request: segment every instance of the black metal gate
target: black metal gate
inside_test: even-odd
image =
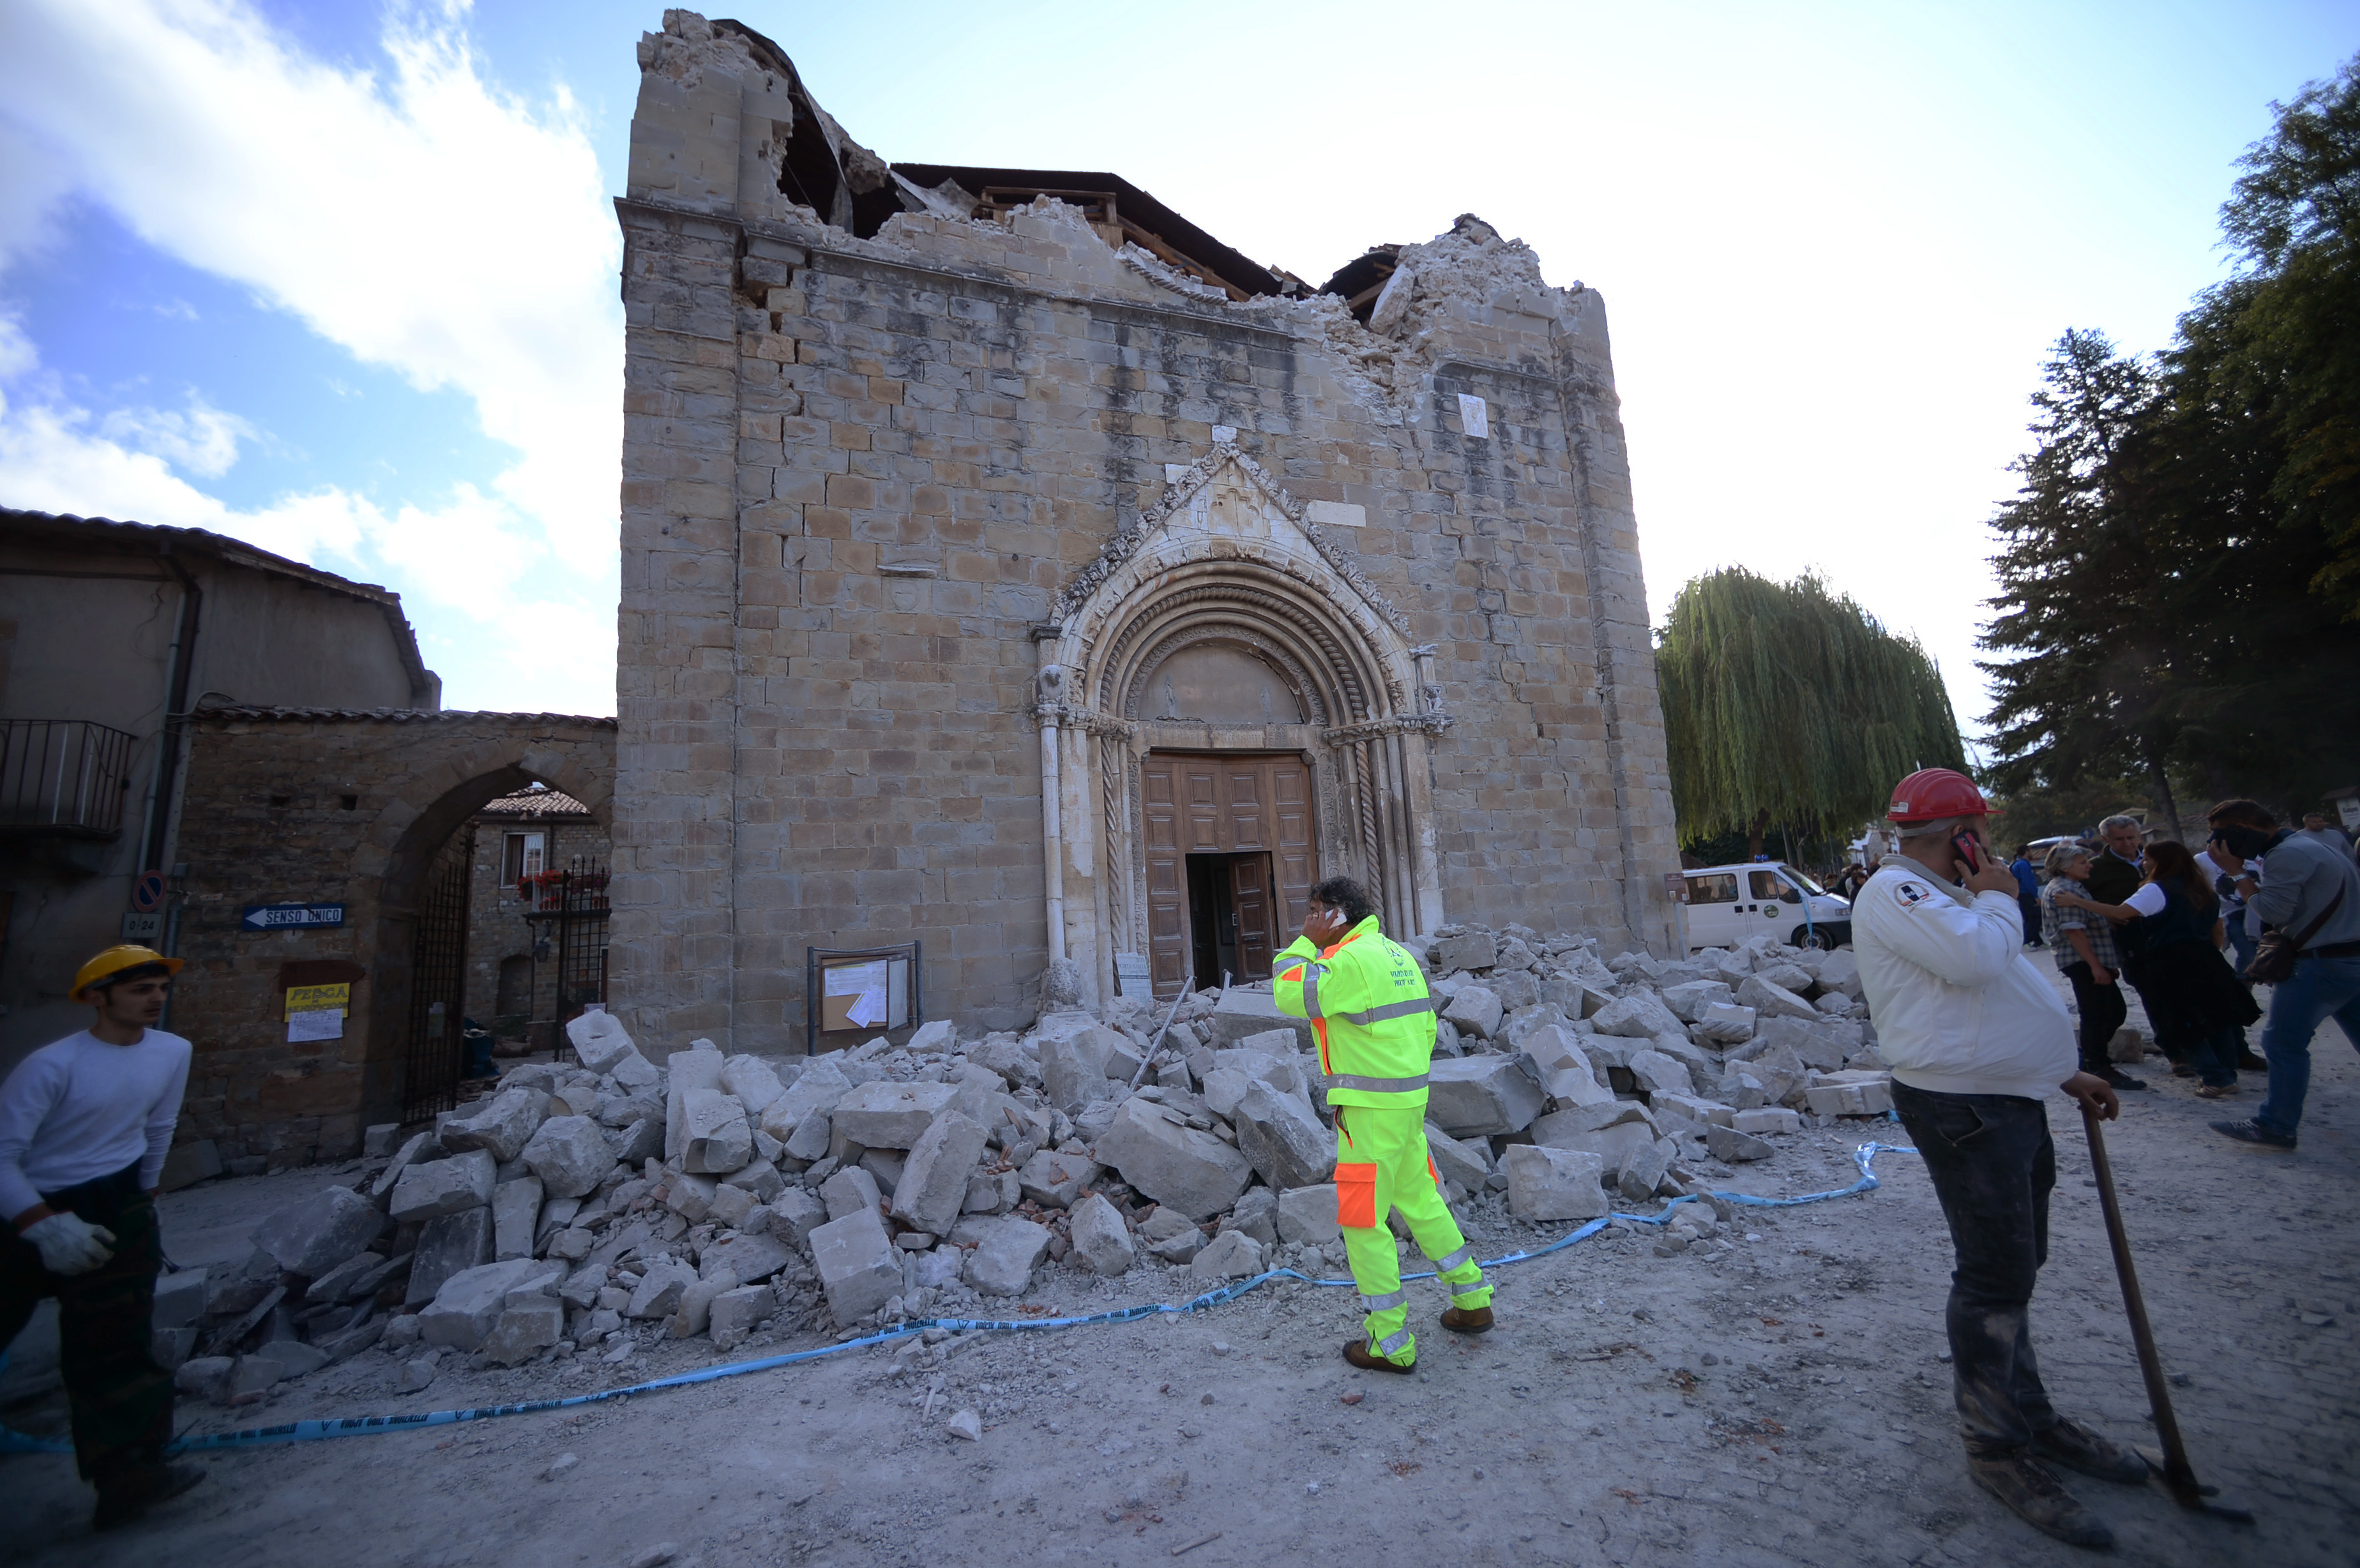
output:
[[[475,833],[471,827],[447,844],[423,879],[415,922],[410,978],[410,1011],[404,1060],[402,1121],[415,1121],[454,1107],[463,1065],[462,1019]]]
[[[564,1024],[578,1016],[586,1004],[604,1004],[607,997],[608,866],[605,862],[576,855],[563,870],[542,881],[538,898],[539,908],[527,913],[525,919],[555,927],[553,932],[544,932],[543,941],[552,938],[555,950],[554,1016],[544,1049],[562,1049]]]

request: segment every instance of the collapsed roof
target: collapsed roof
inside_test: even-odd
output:
[[[851,137],[813,98],[789,57],[770,38],[735,19],[714,18],[713,32],[741,38],[757,62],[782,79],[794,118],[775,152],[780,191],[831,225],[872,239],[894,214],[904,212],[996,221],[1043,196],[1077,207],[1111,248],[1135,244],[1169,266],[1240,300],[1255,296],[1294,298],[1323,293],[1343,295],[1351,312],[1365,323],[1403,246],[1376,246],[1317,288],[1284,269],[1254,263],[1126,180],[1110,172],[1012,169],[904,161],[890,163]]]

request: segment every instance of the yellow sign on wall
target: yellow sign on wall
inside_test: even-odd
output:
[[[327,1010],[333,1009],[342,1014],[349,1012],[351,984],[347,983],[289,987],[286,991],[286,1013],[290,1018],[297,1012]]]

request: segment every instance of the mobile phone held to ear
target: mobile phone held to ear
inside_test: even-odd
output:
[[[1979,845],[1973,836],[1966,832],[1955,834],[1950,843],[1959,858],[1966,866],[1971,875],[1983,869]]]

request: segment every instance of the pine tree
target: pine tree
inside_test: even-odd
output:
[[[2311,581],[2350,617],[2360,618],[2360,58],[2330,81],[2311,83],[2290,103],[2274,105],[2274,131],[2240,159],[2244,170],[2221,214],[2224,236],[2241,252],[2245,273],[2202,300],[2197,313],[2236,321],[2233,342],[2243,365],[2237,380],[2269,391],[2266,418],[2279,452],[2268,489],[2287,527],[2318,532],[2333,547]]]
[[[2169,775],[2186,707],[2184,683],[2171,653],[2185,628],[2177,601],[2185,586],[2170,578],[2177,558],[2160,526],[2149,459],[2156,449],[2140,438],[2160,398],[2157,368],[2117,353],[2102,333],[2070,330],[2056,345],[2035,396],[2034,451],[2013,465],[2024,483],[1993,521],[2006,543],[1994,563],[2001,589],[1981,646],[2013,657],[1980,664],[1995,687],[1993,781],[2005,792],[2135,774],[2147,781],[2153,806],[2178,831],[2177,805]]]

